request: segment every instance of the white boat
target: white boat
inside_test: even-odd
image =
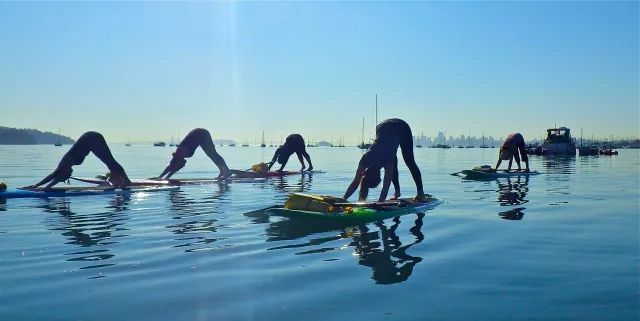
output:
[[[561,155],[576,156],[576,145],[575,141],[571,136],[569,128],[563,127],[557,128],[547,129],[547,137],[542,145],[542,150],[545,150],[547,155]]]

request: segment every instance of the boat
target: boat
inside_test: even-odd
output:
[[[610,148],[605,148],[600,150],[599,149],[599,154],[602,155],[610,156],[614,155],[618,155],[618,151]]]
[[[153,146],[158,147],[162,147],[166,146],[166,143],[161,141],[159,142],[154,142]]]
[[[62,146],[61,139],[60,141],[61,136],[60,133],[60,129],[59,131],[58,136],[58,140],[55,144],[54,142],[54,146]]]
[[[361,141],[362,142],[356,146],[360,149],[369,149],[372,145],[372,143],[365,143],[364,140],[364,127],[365,121],[363,116],[362,122]],[[378,106],[377,95],[376,93],[375,100],[375,121],[376,127],[377,129],[378,119]]]
[[[227,146],[231,147],[235,147],[237,145],[235,143],[231,143]]]
[[[475,146],[471,144],[470,139],[470,131],[467,138],[468,138],[468,146],[467,144],[466,148],[475,148]]]
[[[561,127],[559,128],[555,128],[547,129],[547,137],[541,146],[542,150],[546,150],[548,155],[561,155],[576,156],[576,145],[574,140],[571,136],[570,129],[566,127]]]
[[[581,156],[596,156],[598,155],[600,150],[595,146],[584,146],[583,141],[582,134],[582,130],[581,128],[580,146],[578,149],[578,155]]]
[[[430,147],[433,148],[437,148],[446,149],[450,149],[451,147],[450,145],[446,144],[446,132],[445,130],[443,140],[443,144],[435,144]]]
[[[483,131],[482,142],[483,140],[483,142],[481,146],[479,147],[482,148],[489,148],[489,146],[485,144],[485,136]]]
[[[266,147],[264,136],[264,130],[262,133],[262,138],[260,146],[261,147],[263,148]]]

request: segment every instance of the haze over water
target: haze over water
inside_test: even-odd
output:
[[[341,196],[353,176],[361,151],[355,148],[309,148],[315,167],[326,172],[303,178],[294,176],[262,182],[182,187],[180,191],[123,197],[95,196],[60,199],[10,199],[0,205],[0,320],[265,320],[321,320],[353,318],[384,320],[639,320],[639,226],[640,156],[637,150],[621,150],[619,156],[558,158],[531,156],[531,168],[543,174],[528,178],[501,179],[487,182],[469,181],[448,174],[483,164],[495,164],[497,149],[415,149],[416,159],[422,172],[426,190],[445,203],[421,215],[413,214],[359,226],[343,226],[269,216],[260,209],[283,203],[290,192],[300,191]],[[0,178],[13,187],[34,183],[52,170],[69,146],[0,146]],[[169,159],[172,148],[112,145],[113,154],[135,179],[158,175]],[[273,148],[222,147],[217,149],[231,167],[241,169],[270,158]],[[200,150],[177,177],[211,177],[218,174]],[[91,155],[82,166],[74,167],[74,176],[93,176],[107,170]],[[410,197],[416,190],[405,165],[400,161],[402,195]],[[299,165],[292,157],[287,169],[297,169]]]

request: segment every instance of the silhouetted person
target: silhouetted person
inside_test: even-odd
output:
[[[208,157],[213,161],[220,171],[217,179],[223,179],[230,176],[231,172],[222,157],[216,152],[215,145],[212,140],[210,133],[206,129],[196,128],[187,134],[187,135],[180,143],[172,155],[173,156],[169,164],[164,170],[161,175],[156,178],[161,179],[167,179],[185,166],[186,162],[185,158],[189,158],[193,156],[195,151],[198,147],[201,147]]]
[[[379,185],[382,180],[380,170],[384,168],[385,172],[382,190],[380,194],[379,201],[385,201],[390,184],[392,181],[395,189],[394,198],[400,198],[400,187],[398,178],[397,159],[396,155],[398,147],[400,147],[404,161],[411,173],[417,188],[417,196],[413,199],[417,201],[422,201],[426,199],[422,184],[421,173],[415,161],[413,151],[413,138],[411,130],[408,124],[404,120],[394,118],[383,121],[376,128],[376,137],[371,146],[362,156],[357,169],[355,177],[345,193],[344,198],[348,199],[360,185],[359,201],[365,201],[367,197],[369,188],[373,188]]]
[[[103,136],[97,132],[90,131],[83,134],[63,157],[54,171],[38,183],[28,187],[36,188],[42,185],[47,184],[43,189],[48,189],[60,182],[66,181],[71,177],[72,171],[72,166],[82,164],[86,156],[91,152],[97,157],[106,165],[110,172],[109,181],[116,187],[122,188],[130,185],[130,181],[123,167],[116,161],[111,153]]]
[[[526,165],[526,172],[529,172],[529,166],[527,153],[523,136],[519,133],[515,133],[509,135],[504,142],[500,148],[498,161],[495,170],[499,170],[498,169],[500,165],[503,160],[509,160],[508,170],[511,170],[512,164],[513,159],[515,158],[518,167],[518,171],[521,171],[520,156]]]
[[[303,158],[304,157],[309,164],[308,170],[311,171],[313,170],[313,166],[309,155],[306,151],[306,146],[304,140],[302,136],[298,134],[291,134],[286,138],[285,143],[276,150],[272,159],[269,165],[269,170],[275,164],[276,160],[281,166],[278,171],[282,171],[286,165],[290,156],[295,152],[302,166],[301,171],[305,171],[305,164]]]

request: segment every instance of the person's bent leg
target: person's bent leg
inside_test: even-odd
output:
[[[313,170],[313,167],[312,162],[310,156],[306,151],[306,149],[303,149],[302,154],[307,161],[309,165],[308,170],[311,171]]]
[[[129,180],[127,175],[123,167],[116,161],[111,152],[103,136],[96,132],[89,132],[92,133],[90,138],[89,145],[90,151],[105,164],[113,176],[120,176],[128,185]]]
[[[418,196],[424,195],[421,173],[415,160],[413,150],[413,139],[412,134],[410,128],[407,127],[404,133],[401,133],[400,147],[404,161],[411,173],[417,188]]]
[[[231,173],[225,161],[222,156],[217,153],[215,146],[209,133],[207,132],[202,139],[200,143],[200,146],[208,157],[214,162],[221,172],[221,176],[227,177]]]

